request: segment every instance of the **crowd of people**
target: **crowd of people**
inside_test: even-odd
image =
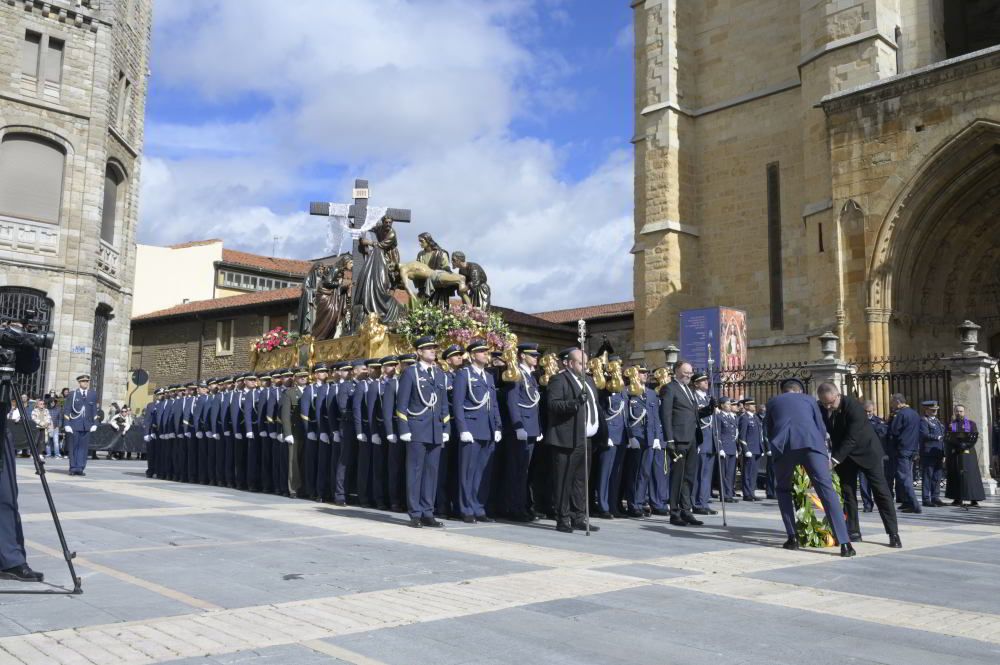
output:
[[[678,526],[700,526],[699,516],[714,515],[713,500],[751,502],[780,497],[766,408],[747,397],[711,396],[708,377],[679,362],[670,381],[652,382],[648,367],[634,367],[638,384],[598,389],[579,348],[562,350],[557,374],[541,371],[537,344],[518,346],[516,367],[510,367],[481,340],[440,351],[432,338],[416,340],[415,353],[221,377],[158,389],[143,422],[148,451],[148,477],[203,484],[408,513],[413,527],[440,526],[439,517],[470,522],[556,520],[557,530],[598,529],[585,515],[606,519],[662,515]],[[965,434],[976,429],[959,405],[948,425],[936,420],[937,405],[926,401],[922,418],[897,394],[887,422],[878,417],[869,401],[864,421],[877,439],[877,458],[888,488],[908,513],[942,505],[939,490],[944,475],[948,480],[947,498],[974,506],[982,496],[974,445]],[[866,471],[835,460],[838,473],[860,492],[865,511],[876,505]],[[913,465],[920,469],[923,502],[914,497]],[[829,433],[836,427],[829,404],[822,411]],[[860,539],[855,515],[851,536]]]

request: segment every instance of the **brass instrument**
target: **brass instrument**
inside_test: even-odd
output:
[[[617,393],[622,391],[624,387],[624,380],[621,360],[613,360],[608,363],[607,368],[608,372],[607,389],[611,392]]]
[[[653,377],[656,382],[656,391],[659,393],[671,380],[671,376],[666,367],[656,369],[653,373]]]
[[[595,385],[598,390],[604,390],[606,385],[605,366],[605,358],[601,356],[597,356],[588,361],[588,369],[592,376]]]
[[[518,368],[517,351],[518,341],[515,335],[511,335],[502,354],[502,359],[505,364],[505,368],[502,374],[502,378],[505,382],[514,383],[519,381],[523,378]]]
[[[632,366],[625,371],[625,377],[628,381],[629,385],[629,393],[633,396],[640,396],[644,394],[645,388],[639,376],[639,366]]]
[[[551,378],[559,372],[559,366],[556,354],[552,353],[546,353],[540,360],[540,364],[543,373],[539,381],[539,386],[547,386]]]

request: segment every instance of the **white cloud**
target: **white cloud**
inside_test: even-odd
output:
[[[231,247],[270,254],[274,235],[283,236],[278,253],[306,259],[320,254],[327,235],[323,220],[308,216],[305,192],[318,176],[317,162],[346,165],[351,174],[371,179],[373,204],[413,208],[414,224],[399,227],[403,258],[415,256],[417,231],[430,231],[447,250],[461,249],[488,271],[496,303],[531,312],[631,298],[632,164],[628,150],[614,150],[591,175],[575,182],[562,176],[560,147],[543,140],[510,136],[510,122],[574,103],[573,92],[559,89],[567,64],[528,50],[510,34],[537,16],[538,7],[526,0],[415,2],[400,0],[304,0],[282,14],[271,1],[172,2],[166,13],[157,5],[154,72],[172,89],[192,91],[222,108],[237,108],[250,96],[258,109],[248,120],[147,124],[147,156],[144,160],[141,241],[163,244],[219,236]],[[324,190],[348,195],[351,179],[323,184]]]

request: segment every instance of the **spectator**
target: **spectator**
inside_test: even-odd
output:
[[[48,442],[46,446],[47,451],[51,451],[49,456],[53,458],[58,457],[63,459],[60,443],[62,416],[62,410],[60,400],[55,391],[56,390],[50,390],[45,401],[46,408],[48,409],[53,427],[50,433]]]
[[[54,426],[49,409],[45,407],[45,400],[39,399],[35,402],[31,417],[36,429],[36,444],[38,448],[42,449],[43,455],[49,453],[51,446],[46,444],[50,439]],[[54,453],[48,456],[55,457]]]

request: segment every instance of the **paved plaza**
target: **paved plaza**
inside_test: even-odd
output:
[[[1000,662],[1000,505],[994,502],[970,511],[948,507],[900,517],[904,550],[890,550],[877,517],[867,514],[858,558],[842,561],[833,550],[786,552],[775,501],[731,507],[728,529],[714,516],[700,529],[671,528],[665,519],[599,521],[602,531],[591,536],[555,533],[551,523],[467,525],[452,521],[442,530],[408,528],[399,515],[146,479],[141,462],[91,462],[85,478],[68,477],[64,461],[51,461],[49,477],[83,584],[83,596],[0,595],[0,663],[296,663],[419,664],[560,663],[612,665],[634,663],[820,664],[824,663],[989,664]],[[53,585],[71,586],[37,479],[26,460],[18,461],[29,562]]]

